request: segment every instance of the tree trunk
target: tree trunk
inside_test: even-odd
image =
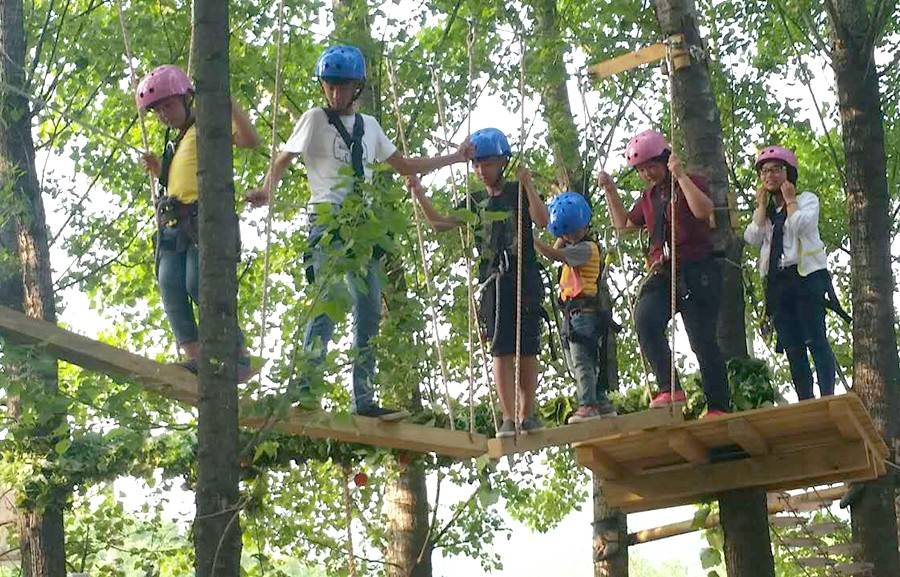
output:
[[[200,399],[198,410],[198,472],[195,528],[196,573],[198,577],[238,577],[240,573],[241,544],[238,450],[238,405],[237,382],[238,332],[236,319],[237,287],[236,269],[239,256],[238,220],[235,213],[229,79],[228,39],[229,35],[228,3],[214,0],[195,0],[195,10],[196,116],[198,139],[200,270],[200,330],[201,358],[199,375]]]
[[[671,79],[673,94],[673,114],[678,130],[673,146],[682,156],[690,170],[698,172],[707,178],[716,209],[714,239],[716,249],[724,251],[731,262],[741,264],[742,241],[734,235],[729,210],[727,169],[723,147],[720,117],[705,63],[693,57],[689,67],[676,71]],[[719,496],[722,523],[725,534],[725,556],[728,575],[735,577],[774,577],[774,561],[772,556],[765,501],[757,490],[729,491]],[[722,296],[717,329],[717,339],[725,359],[747,356],[744,316],[744,299],[740,268],[722,263]],[[664,36],[683,33],[688,46],[703,47],[696,19],[694,0],[656,0],[656,15]]]
[[[0,235],[4,250],[17,253],[17,279],[8,277],[2,282],[3,294],[0,300],[34,318],[55,322],[56,314],[45,214],[34,162],[35,153],[31,130],[31,113],[28,100],[18,95],[6,91],[2,96],[2,117],[0,121],[0,183],[8,195],[2,202],[13,215],[11,222],[3,223]],[[67,495],[61,487],[49,487],[47,504],[33,508],[19,507],[18,519],[22,564],[23,577],[65,577],[65,542],[63,522],[63,509]],[[24,67],[26,51],[22,0],[2,0],[0,11],[0,42],[4,55],[0,64],[0,82],[15,87],[25,87]],[[26,403],[35,402],[34,410],[45,413],[48,401],[58,393],[56,360],[38,358],[30,366],[28,387],[40,387],[40,393],[8,400],[13,418],[22,411]],[[46,439],[35,443],[35,449],[51,461],[56,458],[54,430],[63,422],[64,415],[49,413],[38,418],[39,425],[30,433],[33,439]],[[20,367],[8,367],[10,374],[25,374]]]
[[[891,215],[886,169],[883,120],[878,71],[874,63],[874,44],[880,36],[884,25],[879,14],[869,15],[867,3],[854,0],[835,0],[830,3],[829,18],[832,30],[832,65],[835,71],[845,156],[851,248],[853,323],[853,389],[860,397],[895,455],[898,436],[898,379],[900,375],[892,299],[894,284],[890,265]],[[897,576],[900,572],[893,484],[887,478],[865,484],[865,489],[851,508],[853,536],[863,547],[863,558],[875,565],[873,576],[878,577]],[[893,2],[887,2],[886,14],[891,14]]]
[[[580,151],[579,132],[573,118],[567,85],[569,77],[565,64],[568,47],[561,35],[558,21],[556,0],[532,0],[537,26],[533,48],[536,75],[529,75],[540,91],[543,116],[548,126],[550,144],[559,184],[564,189],[587,194],[589,186],[585,186],[585,166]]]
[[[609,507],[603,495],[601,481],[593,476],[593,553],[594,577],[628,577],[628,547],[627,516],[619,510]]]
[[[432,573],[431,553],[433,549],[428,536],[429,518],[429,509],[424,470],[420,460],[416,459],[408,465],[400,467],[400,475],[389,487],[386,495],[387,507],[389,544],[386,553],[386,574],[390,577],[430,577]]]

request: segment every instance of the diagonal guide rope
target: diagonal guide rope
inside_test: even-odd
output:
[[[117,0],[117,5],[118,19],[124,43],[125,50],[129,68],[132,94],[134,94],[137,88],[137,78],[134,66],[134,60],[124,14],[122,0]],[[141,131],[143,150],[144,153],[150,153],[149,140],[147,131],[144,120],[144,112],[135,100],[135,105],[137,109]],[[156,207],[157,193],[156,180],[152,173],[148,173],[150,181],[151,199],[153,206]]]

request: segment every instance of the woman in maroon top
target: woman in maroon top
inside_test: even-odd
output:
[[[677,276],[677,310],[681,313],[692,349],[697,356],[708,407],[707,416],[720,416],[729,410],[725,365],[716,340],[716,322],[719,308],[721,278],[718,266],[712,256],[711,233],[708,222],[714,208],[703,179],[687,173],[660,132],[646,131],[633,136],[626,149],[626,161],[648,185],[630,212],[625,210],[615,184],[607,173],[600,172],[598,183],[605,191],[613,225],[622,232],[643,226],[650,234],[649,265],[650,275],[641,289],[635,311],[636,328],[641,349],[651,366],[660,389],[649,405],[654,408],[685,400],[684,393],[676,379],[674,396],[671,392],[671,352],[665,333],[671,314],[671,224],[673,209],[670,200],[673,175],[675,179],[676,248],[675,253]]]

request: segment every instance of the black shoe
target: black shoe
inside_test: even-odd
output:
[[[409,412],[405,410],[401,410],[390,408],[381,407],[377,405],[373,405],[356,411],[356,415],[379,419],[385,421],[396,421],[401,420],[409,416]]]
[[[521,434],[526,435],[530,433],[535,433],[543,429],[544,427],[540,420],[533,416],[525,418],[520,426]]]
[[[174,363],[174,364],[186,369],[197,376],[199,368],[197,359],[190,358]]]

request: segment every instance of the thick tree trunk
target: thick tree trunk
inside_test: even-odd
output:
[[[408,465],[400,467],[399,476],[389,487],[386,496],[387,506],[389,546],[386,552],[386,574],[390,577],[430,577],[432,573],[432,564],[431,560],[432,546],[428,541],[429,509],[424,471],[420,460],[416,459]]]
[[[578,129],[574,121],[568,94],[567,82],[569,78],[565,63],[568,46],[561,36],[557,14],[556,0],[531,0],[537,22],[537,32],[534,39],[533,52],[537,76],[529,75],[533,81],[539,82],[538,88],[541,95],[542,112],[549,129],[549,139],[558,181],[562,188],[586,194],[584,162],[580,154]]]
[[[741,240],[734,235],[729,211],[727,170],[722,142],[721,121],[705,63],[692,57],[691,65],[675,72],[672,82],[674,116],[678,130],[674,147],[691,170],[703,174],[707,179],[716,208],[714,242],[717,249],[725,252],[733,263],[741,263]],[[724,532],[726,568],[730,577],[774,577],[774,564],[768,527],[765,501],[756,490],[730,491],[719,496],[719,501]],[[744,316],[744,300],[740,268],[724,263],[722,267],[722,297],[717,329],[717,339],[725,359],[747,356]],[[694,0],[656,0],[656,14],[664,36],[683,33],[688,46],[703,47],[696,19]]]
[[[237,361],[238,349],[236,268],[239,256],[238,220],[235,213],[229,79],[228,39],[229,35],[228,3],[211,0],[195,0],[195,12],[196,64],[199,197],[200,275],[200,329],[201,359],[199,376],[200,396],[198,411],[198,471],[195,530],[196,571],[197,577],[236,577],[240,576],[241,537],[239,491]]]
[[[628,577],[628,547],[627,516],[619,510],[609,507],[603,495],[601,480],[593,477],[593,553],[594,577]]]
[[[29,316],[55,322],[56,316],[45,214],[34,162],[35,151],[31,131],[31,113],[28,101],[18,95],[7,92],[2,94],[2,112],[0,120],[0,188],[9,192],[1,202],[13,214],[12,221],[2,224],[0,234],[4,249],[17,255],[19,279],[8,276],[2,283],[4,304],[24,311]],[[62,488],[50,487],[49,502],[40,509],[20,508],[18,518],[23,577],[65,577],[65,543],[62,511],[67,497]],[[26,51],[22,1],[18,0],[3,0],[0,9],[0,42],[4,55],[0,62],[0,82],[15,87],[25,87],[24,68]],[[29,387],[40,387],[40,394],[8,400],[14,418],[33,397],[38,403],[58,393],[56,360],[38,359],[28,370]],[[55,457],[53,432],[63,419],[62,414],[49,414],[40,419],[41,424],[31,432],[34,439],[45,439],[44,443],[35,440],[35,449],[43,453],[52,461]],[[22,368],[7,367],[12,375]],[[39,405],[37,411],[46,411]]]
[[[879,15],[870,16],[866,3],[855,0],[833,0],[829,16],[832,29],[832,64],[835,71],[845,156],[849,220],[850,224],[853,316],[853,380],[855,392],[860,396],[895,455],[900,421],[898,391],[899,368],[892,297],[895,288],[890,265],[891,215],[886,169],[883,120],[878,72],[874,63],[874,42],[880,35],[883,24],[875,21]],[[854,540],[862,545],[864,559],[875,564],[874,577],[900,576],[894,495],[895,486],[888,478],[865,484],[865,490],[851,508]]]

